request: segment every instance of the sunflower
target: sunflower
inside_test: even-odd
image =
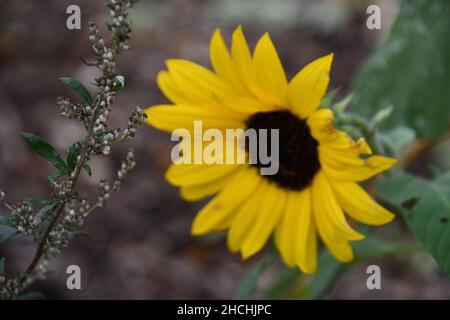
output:
[[[274,175],[260,175],[261,164],[172,164],[166,172],[166,179],[172,184],[181,188],[181,195],[185,200],[193,201],[215,195],[197,215],[192,226],[192,235],[202,235],[210,232],[228,230],[227,243],[231,252],[240,252],[244,260],[260,251],[273,233],[276,245],[285,263],[291,267],[298,266],[304,273],[314,273],[316,269],[318,236],[333,256],[343,263],[354,259],[350,241],[363,239],[364,235],[354,230],[348,222],[347,217],[368,225],[382,225],[392,220],[394,215],[375,202],[357,182],[364,181],[394,165],[397,160],[372,154],[370,147],[362,137],[356,141],[345,133],[333,128],[333,110],[319,107],[321,100],[326,93],[333,54],[322,57],[307,65],[288,82],[278,55],[268,33],[261,36],[252,55],[241,28],[233,31],[231,49],[229,51],[219,30],[214,31],[210,45],[211,70],[185,60],[167,60],[168,71],[161,71],[157,78],[159,88],[174,104],[153,106],[146,110],[149,124],[159,129],[171,132],[181,127],[192,131],[194,121],[200,120],[205,128],[230,129],[279,129],[279,171]]]

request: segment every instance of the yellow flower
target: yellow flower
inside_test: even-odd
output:
[[[317,235],[339,261],[346,262],[354,259],[350,241],[363,239],[363,235],[354,230],[347,221],[346,215],[357,221],[371,225],[380,225],[391,221],[394,215],[375,202],[357,183],[371,177],[395,164],[397,160],[371,154],[371,149],[363,138],[355,141],[345,133],[333,128],[333,112],[329,109],[319,109],[319,104],[327,89],[333,54],[322,57],[307,65],[288,83],[281,63],[271,39],[267,33],[260,37],[252,56],[240,26],[233,33],[231,50],[229,51],[219,31],[215,31],[211,41],[210,54],[213,71],[185,60],[167,60],[168,71],[160,72],[157,79],[160,89],[175,104],[154,106],[146,110],[149,124],[162,130],[170,132],[178,128],[192,130],[194,121],[201,120],[204,128],[217,128],[224,131],[231,128],[279,129],[280,146],[279,172],[274,175],[260,175],[259,164],[172,164],[166,174],[167,181],[180,188],[182,197],[191,201],[214,195],[213,199],[199,212],[192,225],[192,234],[200,235],[215,231],[228,230],[228,247],[232,252],[241,252],[243,259],[259,252],[272,234],[283,259],[290,267],[299,266],[304,273],[315,273],[317,261]]]

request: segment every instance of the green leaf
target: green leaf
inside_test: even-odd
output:
[[[379,185],[380,195],[384,201],[396,207],[400,212],[415,235],[425,248],[433,257],[443,272],[450,276],[450,171],[438,177],[433,181],[429,181],[406,173],[399,173],[394,176],[388,178]]]
[[[397,128],[379,133],[379,139],[384,145],[388,145],[390,149],[394,151],[398,154],[405,147],[414,141],[416,137],[416,134],[414,130],[408,127],[397,127]]]
[[[320,103],[320,107],[323,108],[329,108],[331,105],[333,101],[335,96],[339,90],[339,88],[337,88],[335,89],[330,91],[326,93],[326,94],[322,99]]]
[[[345,264],[338,261],[326,250],[322,251],[318,259],[318,268],[316,272],[313,276],[308,276],[307,282],[294,290],[293,297],[299,299],[320,299],[327,293],[341,274],[354,264],[371,259],[397,253],[408,253],[417,251],[417,247],[405,244],[392,243],[381,240],[373,236],[366,235],[366,239],[352,243],[355,258],[352,262]],[[299,277],[303,275],[298,269],[291,269],[287,268],[269,287],[269,289],[266,293],[267,298],[274,299],[286,297],[286,293],[292,292]]]
[[[25,140],[31,147],[35,151],[41,156],[55,166],[59,170],[65,172],[66,166],[64,161],[59,154],[52,145],[51,145],[46,141],[40,137],[31,133],[22,132],[22,135]]]
[[[29,205],[33,207],[36,206],[44,206],[49,204],[52,203],[50,200],[43,199],[31,198],[26,198],[25,200]]]
[[[293,268],[285,267],[283,271],[281,272],[279,277],[266,289],[264,294],[267,299],[273,299],[271,300],[283,298],[290,289],[295,283],[296,279],[302,274],[298,268]]]
[[[92,171],[91,167],[87,164],[84,164],[83,167],[85,171],[86,171],[89,176],[92,176]]]
[[[48,180],[51,182],[55,181],[59,178],[65,175],[66,172],[64,171],[58,171],[60,170],[57,171],[48,177]]]
[[[398,126],[405,126],[412,127],[420,137],[430,138],[439,136],[447,130],[450,117],[450,109],[448,104],[450,100],[450,92],[449,88],[450,80],[450,0],[441,0],[411,0],[403,1],[397,18],[388,36],[378,47],[361,68],[355,79],[355,97],[352,111],[371,117],[380,109],[392,105],[394,109],[392,115],[382,123],[381,129],[394,128]]]
[[[353,98],[353,94],[348,94],[345,98],[335,104],[334,103],[333,110],[336,116],[337,115],[338,115],[345,111],[350,104]]]
[[[73,144],[70,148],[67,157],[66,162],[67,160],[67,170],[70,174],[73,171],[76,165],[77,155],[78,157],[78,151],[77,144]]]
[[[113,3],[108,3],[104,5],[106,6],[106,7],[113,11],[115,11],[115,7]]]
[[[44,300],[45,298],[45,297],[42,293],[35,291],[31,292],[30,292],[22,294],[17,297],[17,300]]]
[[[80,237],[84,237],[88,239],[91,239],[90,234],[85,231],[81,230],[77,230],[72,232],[71,231],[70,236],[74,238]]]
[[[56,205],[52,203],[49,204],[43,207],[39,210],[38,214],[41,218],[42,220],[47,218],[53,211],[55,209]]]
[[[6,242],[21,232],[17,231],[19,230],[14,230],[12,231],[11,231],[0,234],[0,246],[4,245]]]
[[[355,259],[350,263],[344,264],[338,261],[327,251],[321,254],[318,261],[319,266],[317,272],[314,276],[312,281],[304,291],[304,295],[300,298],[309,299],[318,299],[324,296],[334,284],[338,277],[352,265],[356,263],[375,258],[397,253],[407,253],[416,251],[417,247],[404,244],[390,243],[379,239],[369,235],[366,239],[352,243],[352,246],[354,250]]]
[[[246,276],[242,282],[241,286],[235,296],[235,299],[242,300],[251,298],[251,297],[255,290],[258,280],[263,272],[265,271],[267,267],[271,265],[276,255],[274,251],[273,253],[266,256],[259,261],[256,265]]]
[[[3,257],[1,258],[0,259],[0,273],[4,273],[5,271],[5,258]]]
[[[91,95],[87,88],[80,82],[77,80],[71,78],[65,77],[60,77],[59,80],[78,94],[81,98],[84,103],[88,105],[92,105],[93,104],[93,100]]]

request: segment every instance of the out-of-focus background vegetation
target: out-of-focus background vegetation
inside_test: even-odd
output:
[[[356,87],[355,110],[372,116],[378,108],[393,105],[395,110],[385,129],[400,125],[412,127],[419,136],[429,140],[411,147],[407,168],[422,175],[430,176],[427,167],[450,168],[449,139],[441,138],[448,127],[450,84],[450,27],[436,17],[442,14],[442,1],[412,1],[412,5],[406,6],[402,24],[395,28],[395,39],[385,43],[372,56],[375,46],[387,37],[401,1],[321,0],[196,0],[143,0],[132,12],[133,31],[130,51],[120,56],[119,69],[126,79],[126,86],[115,105],[113,123],[123,124],[135,105],[145,107],[166,101],[157,88],[155,78],[167,58],[184,58],[209,66],[208,51],[210,38],[215,28],[220,27],[228,41],[234,28],[241,23],[250,43],[254,46],[259,36],[268,31],[276,45],[289,77],[315,58],[334,52],[335,58],[331,76],[331,88],[339,88],[338,97],[342,97]],[[133,143],[139,165],[106,209],[98,210],[88,221],[86,228],[92,239],[76,239],[52,264],[49,280],[33,286],[50,298],[89,299],[224,298],[232,298],[242,279],[259,257],[242,262],[239,256],[228,252],[223,234],[193,239],[190,235],[190,224],[196,212],[204,203],[185,203],[163,177],[164,169],[169,165],[171,145],[168,135],[144,126]],[[88,59],[91,53],[87,39],[87,21],[103,22],[108,14],[101,1],[76,0],[16,1],[0,0],[0,187],[8,193],[10,202],[18,201],[25,196],[44,197],[49,194],[46,179],[51,169],[46,162],[30,151],[20,137],[20,131],[33,132],[46,138],[61,150],[65,150],[84,133],[77,123],[59,117],[55,105],[56,97],[69,93],[56,79],[61,76],[69,76],[87,83],[97,75],[96,70],[83,64],[79,57]],[[422,254],[408,254],[356,264],[338,280],[327,297],[340,299],[353,298],[373,299],[386,298],[450,298],[450,283],[429,256]],[[94,159],[92,178],[84,177],[82,183],[95,194],[95,184],[101,177],[112,177],[126,150],[126,146],[113,151],[113,157]],[[9,271],[20,270],[30,260],[34,247],[31,243],[19,237],[0,250],[7,258]],[[377,231],[384,237],[401,241],[414,241],[408,228],[399,220]],[[82,31],[70,31],[65,28],[66,9],[69,4],[78,4],[82,11]],[[373,263],[381,265],[383,290],[368,291],[366,287],[366,267]],[[82,268],[82,291],[66,290],[66,266],[76,264]],[[382,30],[366,29],[366,7],[374,3],[381,6]],[[256,296],[264,298],[264,290],[278,274],[283,265],[278,261],[260,279]]]

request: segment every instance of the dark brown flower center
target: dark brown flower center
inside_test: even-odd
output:
[[[305,120],[296,116],[289,111],[273,111],[269,112],[261,112],[251,115],[246,122],[247,129],[256,129],[258,140],[260,139],[260,134],[259,129],[267,129],[267,144],[268,154],[271,155],[272,149],[270,135],[270,129],[279,129],[279,169],[277,173],[273,175],[263,175],[261,176],[275,183],[279,186],[286,189],[299,191],[311,185],[314,177],[319,170],[320,166],[318,155],[318,143],[312,136],[309,128]],[[258,159],[253,166],[258,168],[267,167],[268,165],[262,164]],[[248,143],[245,144],[248,152]]]

